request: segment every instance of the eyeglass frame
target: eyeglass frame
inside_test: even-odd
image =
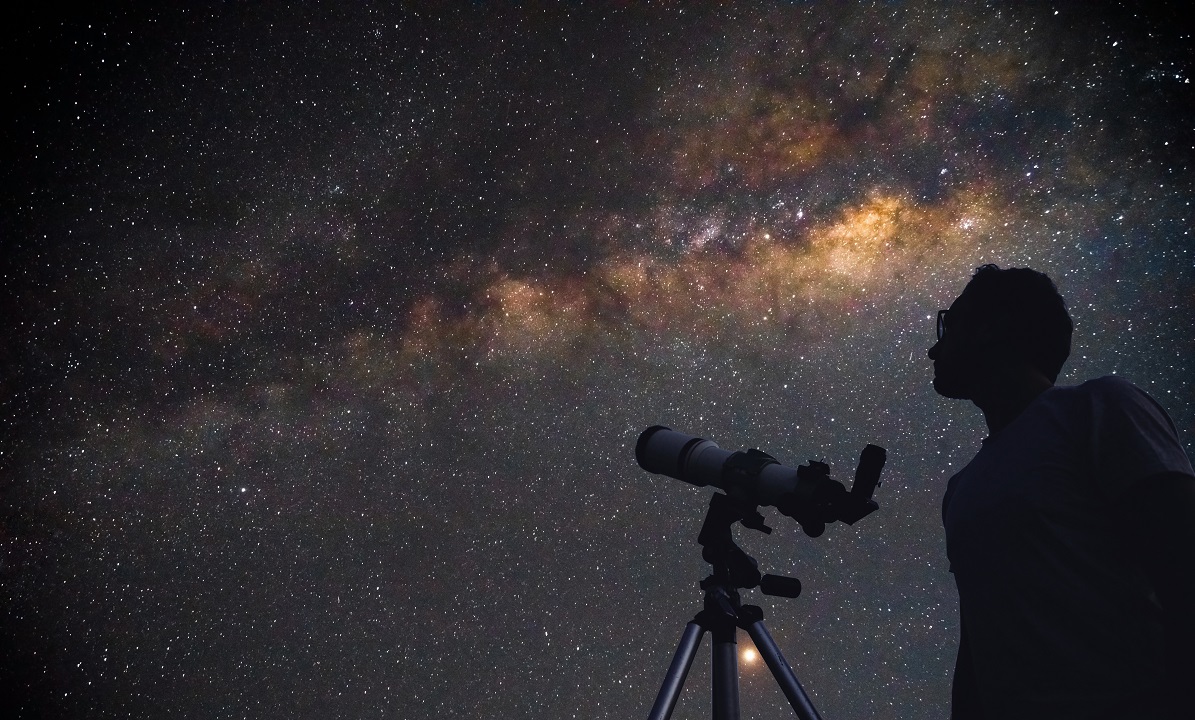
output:
[[[942,309],[937,312],[936,326],[937,340],[941,341],[946,331],[945,324],[945,320],[946,316],[949,311],[948,309]]]

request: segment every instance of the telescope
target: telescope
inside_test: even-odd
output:
[[[724,491],[713,495],[698,538],[703,557],[712,567],[712,573],[700,583],[705,596],[702,609],[685,628],[648,720],[669,720],[702,638],[708,632],[713,635],[712,706],[714,720],[736,720],[740,717],[736,630],[745,629],[800,720],[822,720],[820,715],[765,626],[761,608],[742,604],[738,590],[758,587],[763,594],[796,598],[802,586],[796,577],[761,574],[757,562],[734,543],[731,530],[735,523],[770,534],[758,506],[772,506],[796,520],[809,537],[821,536],[827,523],[839,520],[852,524],[879,508],[872,497],[887,455],[884,449],[870,444],[863,450],[851,491],[830,476],[828,464],[811,460],[809,464],[791,469],[757,448],[738,453],[724,450],[711,441],[653,425],[639,435],[635,452],[638,465],[650,472],[665,475],[701,487],[712,486]]]
[[[731,498],[753,506],[772,506],[797,521],[808,536],[817,537],[823,533],[827,523],[839,520],[852,524],[877,509],[878,505],[872,498],[887,456],[883,448],[869,444],[863,450],[851,490],[831,478],[829,465],[811,460],[809,464],[795,468],[787,467],[768,454],[756,449],[739,452],[726,451],[712,441],[678,432],[667,427],[658,425],[647,428],[638,438],[635,454],[638,464],[649,472],[665,475],[700,487],[713,486],[723,491]]]

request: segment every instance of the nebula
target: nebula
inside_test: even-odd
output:
[[[800,576],[806,591],[795,600],[750,595],[824,716],[939,717],[946,712],[958,617],[939,524],[941,491],[984,436],[976,409],[934,396],[926,357],[936,317],[981,263],[1037,267],[1056,279],[1077,323],[1074,349],[1060,383],[1122,373],[1169,410],[1190,451],[1195,417],[1192,393],[1191,52],[1174,14],[1091,5],[806,2],[740,6],[495,7],[462,3],[396,8],[99,9],[74,19],[22,16],[12,35],[23,76],[8,122],[12,161],[5,207],[5,390],[0,527],[0,664],[19,716],[91,717],[632,716],[648,712],[706,573],[695,542],[709,491],[643,472],[633,462],[637,433],[655,423],[712,439],[727,449],[758,447],[789,464],[824,459],[844,479],[869,441],[889,450],[877,514],[813,540],[775,515],[772,535],[737,531],[764,571]],[[785,702],[760,664],[743,665],[743,714],[787,717]],[[701,652],[677,716],[707,713],[708,662]]]

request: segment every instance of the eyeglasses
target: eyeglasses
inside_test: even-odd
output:
[[[946,329],[945,325],[945,321],[947,314],[950,311],[943,309],[938,311],[937,315],[936,326],[937,338],[939,341],[943,338]]]

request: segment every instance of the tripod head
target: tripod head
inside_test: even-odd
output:
[[[733,540],[732,527],[738,521],[745,526],[769,534],[772,529],[764,524],[764,519],[755,506],[722,493],[716,493],[712,497],[698,540],[703,549],[702,554],[704,560],[713,566],[713,573],[701,582],[702,589],[707,591],[714,587],[721,587],[729,593],[738,589],[759,587],[764,594],[794,598],[800,594],[801,586],[798,578],[760,573],[757,561],[740,548]]]

